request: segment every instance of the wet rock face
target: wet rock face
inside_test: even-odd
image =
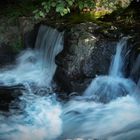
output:
[[[7,65],[11,64],[15,61],[17,53],[12,49],[14,48],[10,48],[12,47],[5,44],[0,44],[0,68],[1,68]]]
[[[132,43],[133,43],[133,49],[131,51],[129,59],[130,59],[129,62],[129,68],[128,69],[130,74],[129,74],[131,78],[132,79],[137,83],[139,81],[140,77],[140,42],[139,37],[140,35],[137,35],[137,37],[135,37],[135,41],[134,39]]]
[[[110,29],[113,27],[105,28],[104,28],[93,23],[82,23],[80,24],[75,26],[65,33],[65,40],[64,49],[56,58],[56,62],[58,66],[58,68],[56,72],[55,79],[56,79],[58,84],[62,87],[62,89],[70,92],[74,91],[79,92],[84,90],[92,79],[98,74],[103,75],[108,74],[109,66],[113,55],[114,55],[115,51],[116,39],[118,35],[115,29]]]
[[[34,46],[35,41],[37,33],[37,27],[35,28],[33,28],[35,24],[35,21],[31,18],[25,17],[21,17],[16,21],[18,22],[13,21],[12,18],[10,19],[7,17],[1,16],[0,21],[0,57],[0,68],[6,65],[10,64],[14,62],[16,57],[16,54],[20,52],[21,50],[26,48],[29,47],[33,48]]]
[[[9,111],[11,105],[13,108],[14,109],[18,109],[18,105],[17,107],[16,102],[18,102],[19,98],[19,96],[23,95],[22,94],[22,90],[24,90],[23,86],[21,85],[10,86],[6,86],[0,85],[0,111]]]
[[[23,44],[25,48],[30,47],[30,48],[34,48],[36,38],[39,27],[39,25],[34,20],[32,17],[20,17],[19,20],[19,30],[21,34],[21,39],[23,40]]]

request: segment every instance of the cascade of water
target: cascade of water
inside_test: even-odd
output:
[[[0,83],[5,86],[9,86],[20,84],[24,85],[25,90],[22,91],[23,95],[20,97],[20,101],[19,105],[22,111],[22,114],[18,114],[15,110],[11,110],[9,117],[4,116],[2,112],[0,112],[0,139],[3,140],[20,140],[18,139],[25,140],[43,140],[45,139],[50,140],[54,139],[60,135],[61,131],[62,121],[60,117],[61,112],[61,108],[60,104],[56,101],[56,97],[52,94],[51,96],[47,95],[45,90],[45,96],[40,95],[35,93],[35,88],[50,87],[53,76],[56,69],[55,56],[62,50],[63,46],[63,33],[59,32],[55,29],[51,28],[52,27],[40,26],[34,50],[29,49],[21,53],[17,59],[17,64],[10,69],[6,68],[0,71]]]
[[[61,113],[61,107],[59,103],[56,100],[54,95],[50,96],[43,97],[36,95],[33,94],[29,95],[27,91],[27,93],[19,99],[21,99],[21,106],[25,106],[24,108],[24,112],[21,113],[23,114],[17,114],[14,112],[10,115],[12,116],[7,117],[3,116],[0,112],[0,140],[46,140],[50,140],[54,139],[60,135],[62,130],[62,121],[60,117]]]
[[[136,98],[138,101],[139,103],[140,101],[139,102],[140,95],[140,78],[135,89],[134,94]]]
[[[121,74],[122,62],[120,67],[119,63],[121,60],[121,54],[122,48],[118,48],[121,46],[123,47],[124,42],[118,43],[116,54],[113,63],[111,67],[109,76],[100,76],[93,80],[91,84],[85,92],[84,95],[79,98],[75,99],[75,98],[66,103],[57,102],[55,94],[42,96],[34,93],[31,88],[30,83],[35,83],[35,86],[48,86],[51,81],[56,68],[54,61],[55,56],[62,48],[62,38],[63,34],[49,27],[41,26],[38,35],[35,47],[35,50],[29,50],[24,52],[17,60],[17,65],[11,70],[5,71],[6,69],[0,72],[0,81],[6,85],[10,85],[17,84],[21,83],[25,85],[26,90],[23,91],[23,96],[20,97],[20,106],[22,110],[22,114],[16,114],[16,112],[11,112],[10,116],[6,117],[0,111],[0,140],[63,140],[68,139],[81,138],[84,140],[90,139],[109,140],[132,140],[140,138],[140,104],[135,99],[135,98],[129,95],[116,99],[116,97],[123,95],[135,93],[140,93],[139,83],[136,87],[131,80],[123,78]],[[100,103],[102,102],[107,103],[107,104]],[[46,82],[47,76],[48,78]]]
[[[40,53],[40,57],[42,58],[42,67],[45,72],[47,76],[47,83],[51,83],[50,82],[53,76],[56,69],[55,58],[55,57],[58,53],[62,51],[63,47],[63,31],[62,33],[58,32],[59,31],[50,27],[44,26],[42,25],[39,30],[36,42],[35,47]]]
[[[132,130],[134,130],[140,138],[140,109],[139,110],[140,105],[134,98],[128,95],[128,96],[120,98],[111,102],[107,104],[96,103],[92,101],[82,100],[72,100],[67,103],[64,107],[62,116],[63,122],[63,133],[60,138],[60,140],[67,138],[71,139],[78,138],[83,138],[83,140],[91,139],[108,140],[113,140],[114,137],[124,133],[124,135],[125,139],[124,140],[127,139],[133,140],[135,135],[131,133],[131,131]],[[126,130],[128,130],[130,126],[130,125],[134,127],[132,128],[131,128],[130,132]],[[118,138],[114,140],[122,140],[124,139]]]
[[[122,38],[117,44],[116,49],[116,53],[111,64],[110,71],[109,70],[109,75],[115,77],[121,77],[122,75],[122,71],[121,71],[123,66],[124,60],[123,62],[122,52],[125,47],[127,44],[127,38]]]
[[[2,83],[6,85],[10,85],[22,83],[34,83],[40,86],[50,86],[51,81],[53,77],[55,70],[56,70],[55,57],[63,48],[63,33],[57,31],[57,30],[50,27],[44,26],[42,25],[39,29],[39,30],[35,47],[35,50],[25,50],[25,51],[21,53],[17,59],[17,65],[12,68],[14,69],[10,69],[10,70],[6,68],[4,70],[0,71],[0,83]]]
[[[140,79],[137,85],[131,80],[123,78],[121,71],[123,65],[121,61],[122,60],[121,55],[122,48],[126,42],[122,42],[118,42],[116,54],[111,66],[110,71],[110,76],[99,76],[92,81],[92,82],[85,92],[84,95],[70,100],[64,107],[62,116],[63,122],[63,133],[59,139],[69,138],[73,139],[78,138],[82,138],[82,140],[90,139],[109,140],[140,140],[140,111],[139,109],[140,105],[139,101],[140,87]],[[116,98],[120,96],[124,96],[125,97]],[[109,104],[102,104],[107,102]],[[121,49],[119,47],[121,43]],[[138,101],[135,101],[137,97]],[[117,100],[111,100],[115,98]]]
[[[108,76],[99,76],[93,80],[89,86],[86,90],[83,97],[81,98],[86,98],[105,103],[107,103],[114,99],[118,98],[116,97],[126,96],[127,94],[131,94],[135,86],[135,84],[129,79],[127,79],[123,78],[122,70],[123,62],[124,64],[122,57],[122,53],[123,49],[126,45],[127,41],[126,38],[122,38],[118,43],[116,47],[116,53],[113,60],[111,64],[110,71]]]

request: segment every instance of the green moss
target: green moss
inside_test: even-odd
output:
[[[64,19],[66,19],[69,23],[73,24],[74,23],[79,23],[89,21],[95,21],[96,20],[94,16],[93,16],[89,13],[81,13],[77,14],[72,14],[69,16],[64,17]]]
[[[62,22],[67,25],[71,25],[76,24],[87,22],[93,22],[99,25],[101,25],[105,27],[108,27],[112,25],[112,22],[102,22],[101,20],[97,19],[93,13],[72,13],[72,14],[64,16],[64,17],[60,19],[62,20],[57,20],[61,22]]]
[[[63,17],[63,20],[68,23],[71,24],[75,24],[85,22],[96,22],[96,23],[101,21],[97,20],[96,16],[92,13],[88,12],[89,13],[73,13],[69,15]]]

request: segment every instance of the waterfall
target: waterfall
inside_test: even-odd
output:
[[[122,38],[117,44],[116,49],[116,53],[111,64],[110,71],[109,70],[109,75],[115,77],[121,77],[122,75],[122,70],[121,72],[123,65],[124,60],[123,62],[122,52],[123,50],[127,44],[127,38]]]
[[[57,31],[57,30],[50,27],[44,26],[42,25],[39,30],[36,42],[35,47],[40,53],[40,57],[42,58],[42,67],[46,73],[47,81],[47,82],[49,85],[51,81],[56,69],[55,58],[55,57],[58,53],[62,51],[63,47],[63,32],[61,33]]]
[[[26,50],[21,53],[17,59],[16,63],[18,63],[14,66],[12,66],[13,68],[9,70],[9,67],[4,69],[0,71],[0,83],[2,83],[6,85],[15,85],[21,83],[21,84],[28,83],[28,84],[32,83],[36,84],[40,86],[50,86],[52,79],[56,69],[55,58],[55,57],[63,48],[63,32],[60,32],[53,28],[42,25],[41,25],[39,29],[35,46],[35,48],[34,50],[30,49]]]
[[[101,102],[106,103],[110,102],[112,100],[122,96],[126,96],[127,94],[131,94],[135,86],[135,84],[132,80],[123,78],[122,69],[123,63],[124,63],[122,54],[123,50],[126,45],[127,41],[126,38],[122,38],[117,44],[116,49],[116,53],[112,61],[110,68],[109,75],[101,76],[96,77],[98,78],[93,79],[93,80],[89,86],[86,90],[83,97],[81,98],[86,98]]]
[[[56,93],[46,91],[43,95],[40,90],[44,87],[50,87],[51,83],[56,67],[54,59],[57,54],[62,50],[63,44],[63,32],[61,33],[54,29],[42,25],[39,30],[34,50],[30,49],[26,50],[20,54],[16,61],[16,65],[5,68],[0,71],[0,83],[4,86],[8,86],[8,87],[20,84],[24,85],[25,90],[21,91],[23,95],[19,97],[20,102],[18,102],[20,110],[19,114],[16,110],[10,109],[9,113],[0,112],[0,140],[68,140],[66,139],[75,140],[79,139],[84,140],[96,139],[103,140],[133,140],[140,139],[140,103],[137,94],[140,93],[140,79],[137,85],[130,79],[125,78],[121,72],[123,65],[123,56],[121,55],[126,42],[124,39],[117,44],[116,53],[111,65],[109,75],[99,76],[92,80],[92,82],[82,96],[73,97],[68,102],[63,102],[57,98]],[[39,90],[39,94],[36,94],[35,89]]]
[[[122,39],[117,45],[116,49],[116,53],[111,65],[109,75],[99,76],[93,79],[91,83],[82,96],[75,97],[65,104],[63,108],[62,116],[63,122],[63,132],[61,136],[60,135],[60,140],[66,138],[74,139],[77,138],[82,138],[82,140],[92,139],[107,140],[136,140],[140,139],[140,112],[139,108],[140,106],[139,97],[140,89],[139,87],[140,83],[139,81],[136,87],[135,83],[130,79],[124,78],[123,73],[121,72],[123,65],[123,60],[122,51],[126,44],[126,40]]]
[[[5,116],[0,110],[0,139],[3,140],[43,140],[45,139],[50,140],[54,139],[60,135],[62,130],[61,125],[62,127],[62,121],[60,117],[61,113],[61,106],[59,102],[57,102],[55,94],[53,92],[50,96],[49,94],[51,91],[47,89],[52,87],[51,86],[52,79],[56,69],[55,56],[62,50],[63,46],[63,32],[59,32],[58,30],[42,25],[39,29],[35,45],[35,49],[28,49],[22,52],[18,57],[16,61],[16,65],[4,68],[0,72],[0,81],[1,85],[10,87],[11,86],[17,85],[21,84],[24,85],[24,90],[21,91],[23,95],[19,97],[20,102],[12,101],[12,106],[9,107],[10,109],[9,113]],[[21,111],[14,110],[12,107],[18,105]]]

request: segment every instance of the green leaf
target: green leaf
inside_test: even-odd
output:
[[[70,13],[70,8],[68,6],[67,9],[68,13]]]
[[[60,11],[60,7],[56,7],[56,12],[59,12]]]
[[[85,8],[89,7],[87,3],[85,3],[84,6]]]
[[[42,6],[46,5],[46,2],[42,2]]]
[[[56,12],[63,12],[64,8],[64,5],[62,4],[58,4],[56,7]]]
[[[40,11],[37,10],[35,10],[34,9],[33,14],[35,14]]]
[[[63,13],[66,14],[68,13],[68,10],[65,8],[64,7]]]
[[[56,2],[52,2],[51,5],[53,7],[57,6],[56,5]]]
[[[62,12],[60,12],[61,16],[64,16],[64,13]]]
[[[41,17],[45,17],[45,15],[41,10],[39,13],[40,18]]]
[[[78,5],[80,10],[82,10],[84,7],[83,3],[80,1],[79,1]]]
[[[73,1],[68,1],[70,0],[67,1],[70,6],[72,6],[73,5]]]
[[[45,9],[46,13],[49,13],[49,9]]]

